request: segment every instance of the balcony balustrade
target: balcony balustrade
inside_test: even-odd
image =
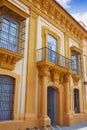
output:
[[[38,49],[37,52],[37,62],[50,62],[65,69],[70,70],[71,70],[71,65],[72,61],[71,60],[56,52],[48,48],[44,47],[45,48]]]

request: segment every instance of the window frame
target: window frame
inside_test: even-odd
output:
[[[20,75],[14,73],[8,70],[3,70],[5,71],[1,70],[0,71],[0,75],[4,75],[9,76],[13,78],[14,78],[15,82],[14,80],[15,84],[14,82],[14,92],[13,99],[14,103],[12,104],[13,106],[12,119],[13,120],[18,120],[19,119],[18,108],[18,97],[19,89],[20,85],[19,87],[20,79]]]
[[[77,59],[79,54],[81,58],[80,62],[81,64],[81,68],[80,75],[78,74],[74,74],[80,76],[82,76],[83,68],[82,70],[83,66],[82,68],[83,65],[81,61],[82,59],[82,50],[81,50],[75,46],[71,46],[73,47],[70,47],[71,53],[71,61],[72,59],[72,54],[74,51],[76,55],[77,53]],[[77,63],[77,68],[78,70],[78,66],[79,66]],[[73,71],[73,70],[72,69],[72,71]]]
[[[47,27],[46,26],[42,26],[42,48],[47,47],[48,49],[48,35],[50,35],[54,37],[57,41],[57,49],[56,53],[59,53],[60,55],[61,49],[60,50],[61,44],[61,38],[58,36],[60,35],[58,35]]]

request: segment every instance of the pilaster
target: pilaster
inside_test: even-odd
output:
[[[70,50],[69,47],[69,37],[67,33],[64,33],[64,44],[65,48],[64,46],[65,50],[65,57],[69,58],[69,55],[71,53],[66,50]]]
[[[28,57],[27,62],[28,60],[27,67],[27,74],[26,78],[27,76],[26,82],[27,80],[26,87],[26,102],[25,107],[26,105],[25,110],[25,119],[29,119],[33,120],[37,118],[36,109],[36,61],[35,63],[36,59],[36,46],[37,42],[36,44],[37,38],[37,20],[38,16],[31,10],[30,12],[31,16],[30,15],[29,35],[28,51]]]

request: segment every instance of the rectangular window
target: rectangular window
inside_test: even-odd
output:
[[[5,16],[2,16],[2,19],[0,25],[0,48],[2,48],[13,52],[17,52],[18,50],[18,38],[19,28],[19,24],[15,21]]]

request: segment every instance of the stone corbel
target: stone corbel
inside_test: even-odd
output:
[[[41,1],[39,0],[34,0],[32,1],[37,8],[40,8],[41,6]]]
[[[53,82],[59,84],[60,71],[53,69],[51,71],[51,78]]]
[[[68,20],[66,20],[66,26],[68,31],[70,31],[70,21]]]
[[[73,81],[75,86],[78,86],[78,83],[81,77],[80,76],[72,75]]]
[[[61,16],[61,23],[63,27],[65,27],[66,21],[65,17],[62,15]]]
[[[49,2],[46,0],[44,0],[42,4],[43,10],[44,13],[48,14],[49,10]]]
[[[51,4],[50,7],[50,16],[53,20],[55,16],[55,11],[54,6],[53,8]]]
[[[56,11],[55,12],[55,20],[59,25],[61,17],[61,16],[60,12]]]

